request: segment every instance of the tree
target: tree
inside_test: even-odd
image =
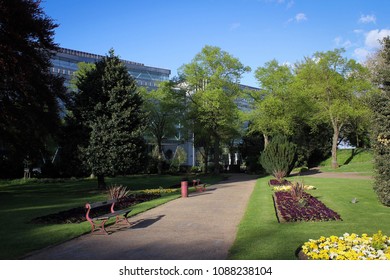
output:
[[[64,122],[61,127],[59,140],[58,143],[60,148],[59,151],[57,164],[61,177],[70,177],[75,176],[79,177],[86,176],[92,171],[88,168],[81,168],[83,165],[80,156],[80,148],[87,146],[91,131],[88,125],[88,119],[94,108],[99,101],[98,89],[102,85],[90,78],[93,77],[89,74],[96,70],[96,65],[92,63],[79,62],[77,66],[78,70],[74,72],[70,84],[71,95],[65,104],[67,110],[64,118]]]
[[[211,135],[214,146],[213,150],[214,154],[214,173],[218,174],[220,167],[220,146],[222,142],[231,137],[232,128],[238,128],[238,109],[235,101],[238,97],[240,91],[239,82],[243,73],[250,71],[250,67],[245,67],[238,59],[217,47],[209,46],[205,46],[194,58],[190,63],[184,65],[179,69],[179,73],[184,77],[191,102],[190,109],[193,122],[196,123]]]
[[[390,169],[389,165],[390,159],[390,37],[385,37],[382,42],[382,48],[379,52],[378,55],[380,62],[375,70],[375,75],[373,78],[380,91],[373,95],[371,100],[372,120],[372,140],[374,155],[374,159],[376,173],[375,177],[374,188],[380,201],[386,206],[390,206]]]
[[[259,83],[261,91],[251,91],[248,96],[251,101],[252,106],[252,110],[248,113],[248,117],[252,125],[251,126],[252,131],[257,131],[263,134],[264,140],[264,150],[269,142],[269,137],[278,134],[292,135],[296,131],[296,127],[305,122],[311,107],[307,104],[308,100],[302,95],[300,91],[295,91],[293,86],[295,81],[295,78],[291,68],[286,65],[281,65],[275,60],[271,60],[262,67],[258,67],[255,72],[255,76]]]
[[[48,139],[55,137],[60,125],[60,110],[59,101],[64,101],[66,91],[63,85],[63,79],[50,73],[51,62],[50,60],[57,47],[53,40],[54,30],[57,26],[43,11],[39,6],[39,1],[27,0],[19,0],[7,1],[0,1],[0,142],[1,147],[5,152],[1,160],[11,159],[15,162],[21,163],[25,158],[33,162],[46,153]]]
[[[147,130],[153,141],[157,147],[157,155],[158,165],[157,164],[158,174],[161,174],[164,160],[164,152],[162,146],[163,140],[170,137],[174,137],[177,131],[177,124],[184,124],[186,111],[185,108],[185,93],[184,91],[176,87],[176,81],[166,81],[159,84],[158,89],[147,92],[146,89],[141,92],[145,101],[145,109],[148,113],[148,119]]]
[[[89,129],[88,142],[85,147],[81,148],[81,156],[84,164],[98,179],[98,184],[100,188],[105,186],[104,177],[138,172],[142,168],[145,154],[145,145],[143,137],[143,133],[145,126],[146,116],[143,110],[143,101],[137,89],[135,81],[129,74],[126,68],[111,49],[109,55],[97,62],[95,67],[88,70],[77,83],[78,91],[75,98],[76,104],[80,104],[79,110],[76,114],[81,120],[81,125],[86,125]]]
[[[287,137],[282,135],[276,135],[271,141],[267,147],[262,153],[260,157],[260,162],[263,167],[267,173],[272,174],[279,179],[281,179],[290,174],[294,166],[296,159],[296,145],[288,141]]]
[[[307,93],[307,96],[313,99],[314,112],[313,119],[314,123],[320,123],[326,121],[330,124],[333,130],[331,155],[332,153],[332,168],[338,168],[337,155],[337,148],[339,141],[340,132],[351,120],[360,116],[365,109],[365,105],[362,101],[361,97],[371,91],[371,85],[368,79],[368,70],[353,60],[342,57],[343,49],[337,49],[333,51],[315,53],[312,58],[307,58],[301,63],[297,64],[296,70],[298,89]]]

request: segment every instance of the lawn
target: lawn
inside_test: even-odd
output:
[[[366,233],[370,235],[381,229],[385,235],[390,235],[390,207],[386,207],[380,204],[372,188],[372,180],[342,179],[304,178],[305,184],[315,185],[318,189],[307,191],[327,206],[341,215],[342,221],[306,222],[278,223],[275,213],[272,197],[272,192],[267,183],[270,177],[266,177],[258,180],[249,202],[245,215],[240,224],[235,242],[229,253],[229,259],[292,260],[296,259],[295,250],[310,238],[316,239],[322,236],[336,235],[341,236],[344,232],[360,234]],[[353,198],[357,198],[358,203],[351,203]]]
[[[88,222],[69,224],[34,224],[29,222],[34,218],[82,206],[89,202],[107,200],[107,192],[97,189],[97,180],[89,179],[83,180],[67,180],[63,182],[50,183],[25,182],[21,180],[5,181],[0,181],[0,248],[0,259],[18,259],[32,251],[65,241],[81,235],[90,232],[90,226]],[[136,192],[145,189],[166,188],[179,183],[184,178],[181,176],[136,176],[109,178],[107,180],[108,185],[115,184],[121,184]],[[176,193],[166,194],[160,198],[142,203],[134,206],[131,216],[180,197],[180,188]],[[202,180],[211,184],[221,180],[222,176],[212,176],[202,177],[196,176]]]
[[[344,149],[338,150],[337,155],[337,159],[340,166],[338,169],[331,169],[331,157],[319,164],[321,171],[330,172],[356,172],[362,175],[372,175],[373,169],[373,156],[371,150],[366,149],[357,148],[359,149]]]

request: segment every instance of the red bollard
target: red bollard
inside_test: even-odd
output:
[[[188,181],[181,181],[181,194],[183,198],[186,197],[188,197]]]

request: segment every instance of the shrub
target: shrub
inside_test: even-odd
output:
[[[291,195],[294,200],[299,201],[301,199],[302,199],[305,188],[304,189],[304,184],[302,183],[297,182],[293,182],[291,185],[291,190],[290,188]]]
[[[283,182],[283,180],[286,175],[286,171],[284,170],[274,170],[272,173],[275,178],[276,178],[278,182]]]
[[[288,176],[291,172],[294,166],[296,159],[296,145],[288,141],[288,139],[284,136],[278,136],[274,137],[260,157],[260,162],[263,167],[267,173],[272,174],[286,174],[283,176]]]
[[[129,192],[129,190],[127,190],[127,187],[120,185],[111,185],[108,189],[108,197],[111,199],[115,199],[119,200],[124,198],[128,196]]]

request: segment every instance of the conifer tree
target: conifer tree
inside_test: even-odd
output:
[[[83,124],[89,128],[89,136],[87,145],[81,149],[81,156],[84,164],[98,179],[98,187],[101,188],[105,186],[104,176],[114,176],[120,174],[128,174],[135,173],[143,168],[145,152],[145,145],[143,137],[143,131],[145,127],[146,116],[142,109],[143,102],[137,88],[136,83],[118,57],[114,55],[114,51],[112,49],[107,57],[96,63],[96,67],[88,70],[82,80],[78,84],[79,91],[77,100],[90,100],[91,102],[84,102],[84,106],[78,115],[81,119]]]
[[[63,85],[63,79],[50,73],[51,62],[50,60],[57,48],[53,38],[54,30],[57,26],[43,11],[39,5],[40,1],[28,0],[1,0],[0,5],[0,144],[0,168],[7,176],[9,171],[4,165],[20,165],[24,158],[33,161],[45,154],[48,139],[54,137],[60,124],[60,112],[59,99],[64,100],[66,91]],[[20,173],[23,170],[19,167]]]
[[[276,135],[271,141],[266,148],[262,153],[260,157],[260,162],[263,167],[267,173],[272,174],[277,178],[276,174],[278,174],[282,177],[289,175],[293,168],[296,160],[296,145],[288,141],[287,137],[280,135]]]

